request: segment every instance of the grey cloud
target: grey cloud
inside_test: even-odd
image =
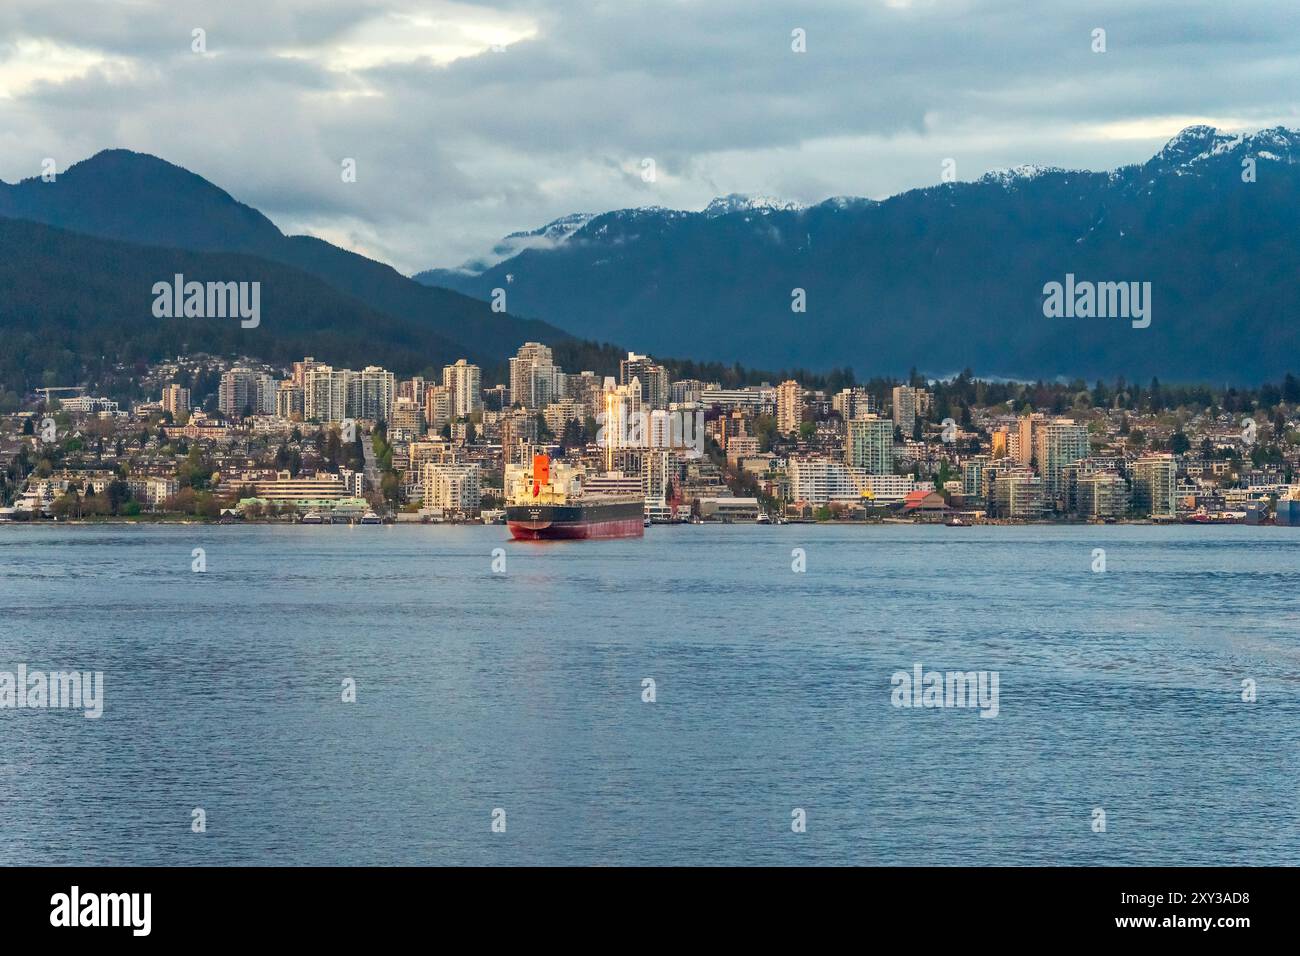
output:
[[[654,204],[697,209],[719,192],[757,192],[810,202],[840,193],[879,196],[936,182],[941,158],[956,157],[961,179],[1022,162],[1098,168],[1143,160],[1161,144],[1162,131],[1101,139],[1087,132],[1103,124],[1146,123],[1166,117],[1207,117],[1263,126],[1293,118],[1299,42],[1287,2],[1253,4],[1248,13],[1216,2],[1093,3],[1087,6],[1008,0],[893,5],[844,0],[782,6],[732,0],[695,4],[542,0],[469,4],[283,0],[213,4],[105,5],[84,0],[13,0],[0,7],[0,37],[44,39],[130,61],[130,71],[96,70],[79,79],[39,84],[0,104],[0,176],[9,181],[34,172],[45,154],[75,160],[112,145],[148,151],[192,169],[266,212],[286,231],[314,230],[348,238],[406,271],[458,262],[485,252],[502,236],[577,211]],[[438,15],[472,9],[536,24],[536,37],[440,66],[424,59],[340,72],[320,56],[388,13]],[[190,27],[204,26],[217,56],[199,59],[188,51]],[[662,174],[654,186],[640,181],[635,163],[653,156]],[[337,172],[344,156],[358,159],[358,183],[342,185]],[[790,52],[790,30],[807,29],[808,54]],[[1091,53],[1090,30],[1107,29],[1108,53]],[[443,40],[469,35],[449,26],[436,34]],[[307,53],[305,60],[275,56],[289,47]]]

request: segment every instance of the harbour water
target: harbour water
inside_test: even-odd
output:
[[[1300,533],[1284,527],[1164,527],[654,526],[643,539],[513,544],[502,526],[317,527],[116,525],[0,528],[0,669],[103,671],[103,717],[87,720],[79,710],[0,709],[0,864],[1300,864],[1297,734],[1300,723]],[[964,708],[897,708],[891,701],[891,674],[934,670],[997,672],[1001,694],[996,719]],[[194,809],[203,809],[207,832],[193,833]],[[807,832],[793,832],[794,811],[804,810]],[[493,810],[504,810],[505,832],[493,832]],[[356,702],[342,701],[347,679],[355,682]]]

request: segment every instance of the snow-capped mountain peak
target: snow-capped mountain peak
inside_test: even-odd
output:
[[[1061,167],[1043,166],[1035,164],[1022,164],[1008,169],[997,169],[987,172],[980,178],[980,182],[990,182],[1008,186],[1021,182],[1032,180],[1047,174],[1066,172]]]
[[[713,199],[702,212],[706,217],[715,217],[740,212],[753,212],[766,213],[774,211],[800,211],[808,207],[803,204],[767,196],[750,196],[737,193],[733,193],[726,196]]]

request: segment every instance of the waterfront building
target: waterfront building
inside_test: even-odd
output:
[[[288,470],[277,472],[275,479],[258,479],[251,483],[255,497],[266,501],[295,502],[302,500],[329,500],[351,496],[351,490],[342,476],[323,472],[317,475],[293,477]]]
[[[1160,454],[1141,458],[1132,466],[1133,504],[1138,514],[1154,517],[1172,517],[1176,514],[1177,484],[1176,479],[1177,467],[1172,455]]]
[[[790,501],[805,503],[816,507],[826,505],[832,502],[860,501],[869,488],[867,472],[852,468],[841,462],[827,457],[792,457],[787,464]],[[907,486],[910,491],[910,479]]]
[[[907,495],[918,487],[911,475],[881,474],[883,475],[865,475],[862,480],[863,488],[863,496],[877,505],[885,505],[903,501]]]
[[[1114,472],[1098,472],[1079,476],[1075,481],[1074,508],[1080,516],[1088,518],[1118,518],[1128,513],[1130,496],[1128,484],[1123,477]]]
[[[990,457],[985,455],[977,455],[967,460],[963,466],[961,493],[968,499],[980,498],[984,497],[984,473],[991,465]]]
[[[1087,428],[1068,418],[1042,422],[1035,431],[1037,469],[1043,480],[1046,508],[1059,511],[1066,507],[1066,484],[1064,478],[1064,468],[1090,455],[1090,446]]]
[[[471,514],[479,510],[481,503],[480,469],[477,463],[453,462],[430,462],[423,465],[422,482],[422,504],[424,508]]]
[[[1027,470],[1019,470],[997,474],[993,482],[993,493],[989,508],[997,517],[1021,520],[1032,520],[1041,518],[1044,510],[1044,481]]]

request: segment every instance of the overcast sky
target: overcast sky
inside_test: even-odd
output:
[[[954,158],[959,180],[1022,163],[1101,169],[1143,160],[1186,124],[1205,123],[1232,130],[1300,124],[1300,3],[1209,0],[807,0],[782,4],[751,0],[490,0],[478,3],[390,0],[0,0],[0,177],[8,182],[38,174],[45,156],[65,166],[112,146],[149,152],[191,169],[265,212],[287,233],[308,232],[391,263],[403,271],[459,264],[514,230],[534,228],[566,213],[648,205],[698,210],[715,196],[738,191],[812,203],[834,195],[884,196],[939,181],[944,158]],[[356,160],[357,182],[342,182],[340,163]],[[194,29],[206,31],[206,53],[192,51]],[[1092,52],[1096,28],[1105,29],[1106,53]],[[806,32],[806,53],[791,50],[796,28]],[[655,160],[656,182],[641,178],[645,158]]]

